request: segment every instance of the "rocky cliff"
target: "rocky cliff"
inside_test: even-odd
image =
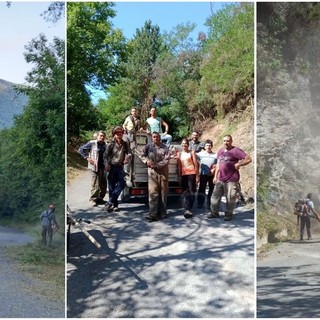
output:
[[[320,154],[319,150],[320,142],[320,71],[319,11],[319,6],[295,4],[281,6],[277,4],[265,4],[265,8],[261,7],[258,16],[258,60],[257,113],[257,167],[258,201],[261,207],[279,214],[291,213],[293,204],[298,198],[305,198],[308,192],[314,192],[315,204],[319,206],[320,178]],[[274,28],[277,21],[285,22],[281,25]],[[277,50],[272,44],[276,44]],[[289,17],[286,13],[290,12]]]

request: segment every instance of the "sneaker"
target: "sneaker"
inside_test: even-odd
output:
[[[224,221],[230,221],[234,218],[232,216],[225,216]]]
[[[104,209],[109,212],[112,212],[114,208],[114,205],[111,203],[107,203],[106,202],[105,207]]]
[[[115,212],[119,212],[121,210],[117,207],[113,207],[113,211]]]
[[[312,237],[310,236],[309,235],[308,240],[312,240]]]
[[[207,216],[207,218],[211,219],[214,218],[219,218],[219,213],[210,212]]]
[[[95,207],[99,205],[98,204],[95,200],[91,199],[90,202],[94,208]]]
[[[105,204],[108,202],[100,198],[98,198],[94,201],[98,204]]]
[[[186,210],[184,214],[184,217],[187,219],[192,217],[193,215],[193,214],[190,210]]]
[[[144,216],[146,217],[144,218],[150,222],[156,221],[160,219],[156,216],[148,214],[149,215]]]
[[[302,241],[303,240],[303,236],[300,236],[300,240]]]

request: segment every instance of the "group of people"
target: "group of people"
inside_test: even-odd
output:
[[[136,132],[144,130],[150,134],[152,141],[145,145],[140,155],[140,159],[145,163],[148,169],[148,182],[149,212],[145,218],[150,222],[165,218],[167,214],[167,201],[169,166],[172,137],[168,132],[170,127],[164,120],[157,116],[156,110],[153,106],[150,110],[150,117],[146,120],[147,128],[143,127],[136,108],[132,108],[131,113],[125,120],[122,126],[116,126],[112,132],[113,140],[107,144],[105,132],[99,131],[96,138],[81,146],[79,152],[83,158],[87,160],[89,169],[91,169],[91,193],[90,200],[94,206],[104,204],[107,211],[119,211],[118,199],[126,184],[126,167],[132,158],[132,151],[136,146]],[[222,196],[226,195],[226,210],[224,219],[228,221],[232,220],[239,184],[240,176],[239,169],[252,161],[251,157],[238,147],[233,146],[231,135],[225,135],[223,139],[224,146],[217,153],[213,152],[213,142],[209,139],[203,142],[199,141],[199,132],[193,131],[191,140],[183,139],[181,145],[181,151],[175,154],[178,164],[178,173],[181,180],[183,204],[185,210],[184,214],[185,218],[193,217],[193,207],[196,199],[198,208],[202,208],[205,202],[209,211],[208,218],[218,218],[221,200]],[[104,201],[108,181],[109,201]],[[207,185],[210,189],[206,195]]]

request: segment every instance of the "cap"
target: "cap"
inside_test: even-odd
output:
[[[124,131],[123,127],[119,126],[116,126],[112,131],[112,135],[115,135],[117,133],[115,132],[120,132],[124,133]]]

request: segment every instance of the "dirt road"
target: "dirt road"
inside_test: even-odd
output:
[[[257,317],[262,318],[319,318],[320,312],[320,270],[319,266],[320,250],[320,241],[319,222],[313,220],[314,227],[313,234],[313,240],[298,241],[299,240],[282,243],[273,250],[259,257],[257,265]]]
[[[101,318],[133,317],[138,318],[253,318],[255,302],[254,289],[254,216],[250,211],[238,210],[235,215],[235,219],[226,223],[223,218],[211,220],[206,217],[207,213],[205,209],[197,210],[193,219],[185,219],[178,199],[169,201],[168,219],[149,224],[143,217],[149,211],[146,203],[137,201],[125,204],[120,203],[121,212],[113,213],[104,212],[102,207],[89,207],[90,174],[86,172],[68,185],[68,203],[76,218],[88,218],[92,223],[83,225],[102,246],[99,250],[91,243],[79,229],[72,228],[70,249],[68,253],[67,270],[67,288],[68,317]]]
[[[14,246],[26,244],[33,241],[34,239],[18,230],[0,226],[0,299],[1,303],[0,312],[0,318],[65,318],[65,313],[64,302],[62,298],[60,302],[51,301],[39,293],[46,290],[45,284],[20,271],[16,262],[9,258],[5,253],[5,246]]]

